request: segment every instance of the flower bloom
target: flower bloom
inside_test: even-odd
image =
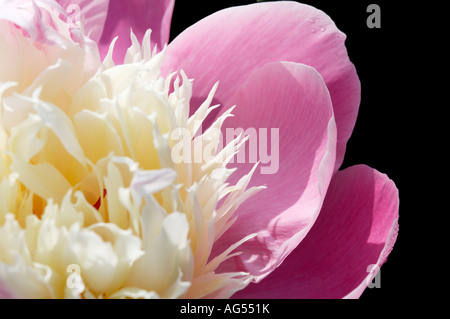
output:
[[[392,180],[362,164],[339,171],[356,118],[360,96],[360,82],[344,46],[345,37],[326,14],[312,7],[292,2],[265,3],[222,10],[189,27],[165,48],[174,1],[94,1],[89,5],[82,1],[55,1],[0,2],[0,68],[0,118],[0,296],[39,298],[183,298],[242,297],[324,298],[359,297],[373,277],[377,268],[383,264],[395,242],[398,228],[398,193]],[[174,161],[171,155],[175,145],[170,133],[183,129],[193,136],[189,145],[194,151],[201,140],[216,156],[220,155],[218,131],[235,128],[279,128],[279,170],[273,175],[262,174],[253,163],[231,163],[230,158],[189,163]],[[238,137],[222,148],[231,154],[245,150],[245,141]]]

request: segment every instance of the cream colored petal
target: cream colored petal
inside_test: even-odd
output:
[[[172,154],[171,149],[169,145],[169,134],[162,134],[158,126],[156,124],[153,134],[154,138],[153,143],[157,151],[160,164],[162,168],[169,168],[176,169],[180,179],[180,174],[183,176],[184,171],[179,171],[172,160]]]
[[[120,262],[129,267],[133,264],[135,260],[145,253],[141,250],[141,240],[138,236],[133,235],[130,229],[125,230],[118,227],[114,224],[108,223],[98,223],[87,228],[98,234],[106,242],[111,242],[113,246],[114,250],[120,258]]]
[[[154,120],[152,115],[147,115],[140,109],[136,107],[133,108],[134,114],[133,122],[129,124],[131,142],[133,146],[135,157],[134,159],[141,164],[142,168],[147,170],[152,169],[157,169],[161,167],[156,149],[153,143]]]
[[[43,124],[40,118],[33,114],[31,114],[26,120],[11,129],[11,136],[9,142],[9,147],[12,153],[13,153],[20,157],[25,161],[29,161],[42,149],[44,145],[44,141],[38,137],[38,135],[43,126]]]
[[[75,203],[73,203],[74,206],[76,210],[83,213],[84,225],[86,227],[91,225],[97,223],[103,222],[103,219],[98,210],[94,208],[91,204],[88,203],[82,192],[75,192],[74,195],[75,199]]]
[[[8,178],[3,179],[0,183],[0,225],[3,225],[7,214],[10,213],[14,214],[16,210],[17,204],[18,189],[17,180],[18,174],[11,174]]]
[[[34,81],[23,93],[25,95],[31,96],[34,91],[39,88],[42,88],[40,95],[40,98],[46,101],[50,101],[55,102],[55,98],[59,95],[61,90],[69,79],[71,78],[66,75],[71,74],[72,68],[72,64],[68,61],[59,59],[55,64],[50,66],[39,75]],[[60,106],[66,106],[63,104],[59,103]]]
[[[34,254],[36,250],[38,243],[38,238],[40,230],[41,222],[41,220],[35,215],[29,215],[26,219],[26,224],[24,228],[25,234],[25,238],[28,250],[33,256],[34,258]]]
[[[111,68],[115,66],[115,64],[112,58],[113,53],[115,44],[118,38],[118,36],[116,36],[111,42],[111,43],[109,46],[108,51],[102,63],[102,65],[103,69],[107,69]]]
[[[0,263],[13,264],[15,260],[15,256],[20,256],[21,260],[26,264],[31,265],[32,261],[31,256],[26,245],[25,236],[24,232],[18,223],[15,219],[15,216],[11,214],[7,214],[5,217],[5,222],[0,228],[0,242],[3,245],[0,245]]]
[[[66,227],[57,227],[56,222],[52,217],[59,213],[59,209],[58,206],[50,202],[46,207],[43,217],[36,235],[36,245],[33,256],[35,261],[42,264],[51,266],[55,271],[62,274],[66,272],[67,265],[76,263],[77,261],[74,256],[68,248],[69,241],[68,240],[68,231]]]
[[[157,170],[153,170],[137,171],[133,178],[130,186],[132,190],[136,191],[139,195],[145,198],[147,196],[158,192],[172,184],[175,180],[177,176],[175,171],[171,169],[167,168]]]
[[[3,285],[5,285],[8,291],[14,296],[21,299],[40,299],[51,298],[54,296],[50,286],[43,277],[42,271],[35,268],[24,263],[20,257],[16,257],[12,265],[0,263],[0,279]]]
[[[115,253],[111,243],[103,241],[101,237],[93,231],[85,229],[80,229],[79,224],[75,224],[70,228],[67,239],[69,246],[65,249],[69,249],[76,259],[75,264],[79,264],[81,271],[81,275],[85,283],[90,289],[92,293],[97,294],[107,293],[113,286],[120,286],[119,280],[116,276],[119,259]]]
[[[192,262],[189,258],[189,252],[190,248],[187,241],[188,224],[185,215],[178,213],[172,213],[165,218],[163,222],[160,234],[156,237],[151,246],[146,249],[145,255],[138,259],[133,266],[127,282],[129,286],[139,287],[148,290],[153,290],[159,293],[163,292],[171,286],[178,279],[179,273],[179,269],[185,269]],[[147,228],[143,218],[143,231]],[[153,276],[146,276],[145,273],[151,273]]]
[[[88,110],[84,110],[74,115],[74,122],[79,142],[85,154],[94,165],[99,159],[106,157],[111,153],[118,156],[123,155],[123,148],[119,137],[113,126],[108,119],[106,114],[100,114]]]
[[[59,227],[64,226],[68,228],[72,225],[76,223],[83,225],[84,223],[84,214],[76,209],[72,202],[72,192],[73,191],[69,190],[64,197],[60,206],[59,212],[57,212],[53,218],[56,222],[56,226]]]
[[[132,43],[132,45],[127,49],[124,60],[124,64],[135,63],[140,61],[141,57],[140,46],[139,42],[136,37],[132,30],[130,32],[130,36]]]
[[[18,125],[28,118],[30,113],[34,113],[33,107],[33,103],[21,95],[15,94],[5,98],[3,98],[2,123],[7,131],[11,132],[12,128]]]
[[[141,46],[141,55],[143,60],[145,61],[149,61],[152,57],[153,55],[151,51],[151,29],[147,29],[144,35]]]
[[[190,276],[185,276],[182,272],[180,269],[178,277],[174,283],[164,291],[161,295],[162,298],[171,299],[181,298],[188,290],[189,289],[191,285],[191,281],[189,280],[192,280]],[[189,278],[188,279],[188,281],[183,281],[183,277]]]
[[[48,60],[44,51],[36,47],[31,39],[22,35],[22,31],[7,21],[1,20],[0,23],[0,30],[2,30],[0,37],[0,52],[2,52],[2,59],[0,59],[0,68],[3,72],[0,72],[0,82],[15,81],[19,84],[17,89],[21,91],[32,83],[37,75],[48,66]]]
[[[88,110],[95,111],[99,110],[101,105],[100,100],[106,98],[107,98],[107,90],[103,81],[101,72],[98,72],[82,86],[80,88],[73,96],[69,114],[71,118],[77,113],[83,110]]]
[[[53,198],[56,202],[60,202],[66,193],[71,187],[70,183],[66,179],[55,167],[47,163],[43,163],[34,165],[28,163],[18,156],[12,155],[12,162],[10,167],[11,171],[18,173],[18,180],[25,185],[25,187],[35,194],[46,200]]]
[[[78,141],[72,122],[66,114],[57,107],[51,104],[39,101],[33,106],[40,117],[42,121],[47,127],[53,131],[69,154],[79,161],[78,162],[84,166],[86,165],[84,153]]]
[[[195,251],[196,261],[197,261],[199,253],[200,254],[204,255],[209,253],[209,247],[212,243],[208,239],[208,235],[209,233],[207,225],[208,222],[203,215],[203,211],[201,206],[196,195],[196,189],[197,185],[195,184],[187,190],[186,198],[184,204],[185,210],[185,214],[189,223],[189,227],[191,231],[189,233],[189,237],[193,251]],[[200,263],[196,263],[195,268],[200,267]]]
[[[108,98],[113,99],[117,95],[123,92],[130,84],[134,82],[138,75],[140,71],[141,67],[139,64],[131,64],[127,65],[118,65],[112,68],[105,70],[102,74],[102,78],[104,82],[107,93]]]
[[[189,103],[192,96],[192,83],[193,81],[189,79],[183,70],[180,70],[180,72],[182,83],[179,87],[178,82],[178,77],[175,81],[174,86],[174,91],[172,95],[176,95],[178,100],[175,104],[175,114],[177,121],[177,126],[186,127],[188,121],[190,109],[190,105]]]
[[[119,189],[123,187],[124,185],[121,172],[118,168],[113,162],[108,162],[108,168],[107,175],[104,179],[104,183],[107,194],[106,200],[108,209],[108,221],[115,224],[124,229],[128,228],[129,223],[128,220],[128,213],[125,207],[121,203],[119,199]]]
[[[160,297],[156,292],[152,291],[146,291],[146,290],[134,287],[125,287],[116,292],[110,296],[108,297],[111,299],[159,299]]]
[[[111,243],[114,253],[118,258],[117,266],[115,266],[113,278],[109,280],[110,286],[105,291],[106,296],[118,290],[126,279],[129,273],[131,267],[138,258],[145,253],[141,250],[141,239],[132,234],[131,230],[123,230],[113,224],[102,223],[100,224],[93,225],[88,229],[93,231],[100,236],[104,242]]]
[[[211,90],[208,95],[206,99],[195,112],[187,121],[187,128],[191,133],[194,137],[201,125],[206,118],[210,113],[220,105],[210,106],[212,100],[220,82],[216,82]]]
[[[36,212],[33,208],[33,199],[34,195],[31,193],[25,192],[21,192],[20,196],[10,198],[13,200],[15,200],[18,202],[16,208],[16,218],[22,228],[26,226],[26,220]],[[17,183],[16,187],[20,187],[21,186]]]

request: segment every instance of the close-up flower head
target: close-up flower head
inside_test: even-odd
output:
[[[331,13],[294,1],[271,1],[229,6],[204,17],[170,39],[173,11],[179,0],[0,0],[0,298],[37,299],[209,298],[324,299],[359,298],[376,277],[393,248],[398,232],[399,195],[395,183],[385,174],[363,163],[341,168],[357,120],[363,84],[346,48],[346,35],[337,28]]]

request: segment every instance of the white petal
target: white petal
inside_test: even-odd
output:
[[[12,162],[10,167],[11,171],[18,173],[20,182],[21,182],[32,192],[46,200],[53,198],[55,201],[60,202],[66,193],[71,187],[70,183],[66,179],[55,167],[47,163],[33,165],[28,163],[18,156],[12,155]],[[48,178],[50,176],[53,178]]]
[[[34,107],[37,113],[41,118],[44,124],[52,130],[56,135],[64,146],[68,153],[72,155],[82,166],[86,165],[85,161],[85,157],[82,149],[78,141],[73,124],[66,114],[57,107],[49,103],[46,103],[38,100]]]
[[[173,183],[177,176],[175,171],[168,168],[165,168],[158,170],[138,171],[135,175],[131,183],[130,187],[140,195],[140,196],[145,197],[149,195],[160,191]]]

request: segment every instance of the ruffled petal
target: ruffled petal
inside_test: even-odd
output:
[[[70,33],[77,30],[71,30],[76,25],[62,23],[58,15],[64,15],[64,11],[58,3],[50,0],[51,1],[20,1],[16,2],[10,1],[3,1],[0,5],[0,20],[8,21],[23,30],[32,40],[51,45],[57,45],[63,48],[66,47],[68,37],[72,34]]]
[[[333,177],[318,219],[306,238],[272,274],[258,284],[251,284],[244,291],[236,293],[235,298],[358,298],[375,276],[391,251],[396,240],[398,231],[398,216],[399,202],[398,191],[394,183],[385,175],[365,165],[357,165],[340,171]]]
[[[131,0],[127,1],[117,0],[111,0],[109,4],[108,12],[103,32],[99,44],[100,53],[102,58],[106,56],[110,45],[113,39],[118,35],[118,39],[114,46],[113,59],[117,65],[122,63],[127,49],[131,46],[130,32],[132,31],[140,42],[143,38],[145,33],[149,27],[152,31],[151,38],[151,49],[157,44],[158,50],[162,49],[169,40],[170,32],[170,26],[174,4],[174,0]]]
[[[239,151],[247,155],[245,160],[238,155],[230,166],[238,169],[229,179],[232,183],[251,170],[255,162],[259,160],[259,165],[253,175],[249,187],[262,185],[268,187],[246,200],[236,211],[237,220],[218,241],[215,247],[217,253],[251,233],[258,233],[256,237],[243,244],[238,250],[244,253],[229,260],[221,270],[246,271],[260,279],[277,267],[305,236],[317,217],[334,167],[335,154],[336,130],[329,93],[319,73],[311,67],[291,62],[280,62],[268,64],[252,73],[230,101],[237,105],[233,112],[235,116],[225,121],[223,131],[227,141],[241,132],[235,128],[242,128],[250,137],[248,142]]]
[[[93,40],[98,43],[102,35],[108,10],[109,0],[56,0],[67,13],[69,19],[73,22],[81,21],[83,25],[85,33]]]
[[[289,61],[310,65],[321,74],[331,94],[338,133],[337,147],[336,170],[342,162],[345,151],[346,143],[352,132],[356,119],[360,101],[360,82],[354,66],[349,59],[344,42],[346,37],[325,13],[313,7],[295,2],[268,2],[224,9],[209,16],[188,28],[169,44],[163,69],[167,75],[171,71],[183,69],[189,77],[195,79],[195,92],[190,104],[197,108],[207,96],[210,89],[216,81],[220,81],[219,89],[215,95],[215,100],[226,109],[232,106],[229,100],[240,86],[247,80],[252,71],[270,62]]]

